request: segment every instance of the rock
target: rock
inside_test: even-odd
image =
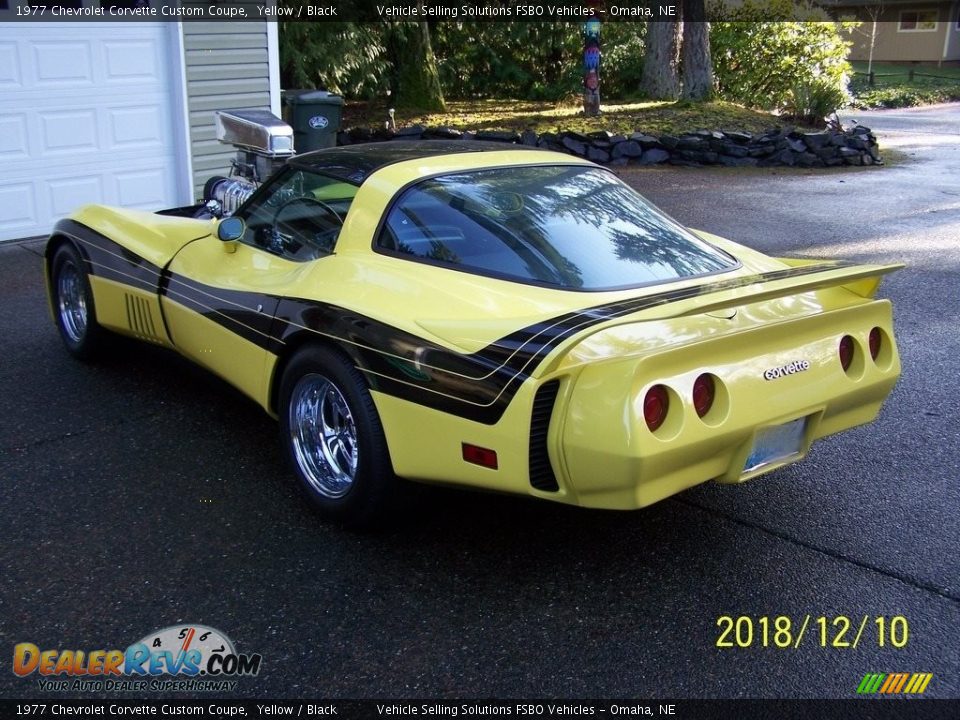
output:
[[[723,155],[719,156],[719,164],[728,167],[738,167],[755,166],[759,163],[757,159],[748,157],[734,157]]]
[[[562,137],[561,143],[563,147],[570,152],[582,157],[586,155],[587,151],[587,146],[586,144],[567,135]]]
[[[724,140],[724,134],[718,131],[713,131],[704,129],[700,129],[691,134],[702,138],[708,141],[712,139],[717,140]]]
[[[643,149],[639,143],[635,141],[630,140],[616,144],[613,148],[612,157],[616,159],[621,157],[634,158],[642,157]]]
[[[628,165],[628,159],[625,157],[614,158],[609,164],[611,166],[620,167]]]
[[[779,165],[792,166],[796,165],[796,156],[790,149],[784,149],[766,158],[760,162],[760,166],[775,166]]]
[[[521,133],[520,138],[520,143],[527,146],[535,146],[538,144],[539,138],[536,132],[528,129]]]
[[[827,145],[816,150],[815,153],[821,160],[825,160],[832,157],[835,157],[837,152],[837,148],[831,145]]]
[[[425,130],[424,126],[420,125],[416,125],[412,126],[404,127],[397,130],[395,136],[397,138],[409,139],[422,136]]]
[[[733,141],[741,144],[745,144],[751,141],[753,135],[738,131],[729,131],[725,133],[726,138]]]
[[[835,132],[830,134],[830,144],[837,147],[846,147],[846,138],[844,134]]]
[[[476,133],[472,131],[465,131],[462,135],[460,139],[466,141],[472,140],[476,138]]]
[[[858,125],[851,129],[854,135],[869,135],[871,132],[870,128],[861,125]]]
[[[361,127],[354,127],[348,131],[351,141],[360,142],[368,142],[372,133],[369,128]]]
[[[704,140],[699,137],[690,135],[686,135],[679,138],[677,145],[678,148],[686,150],[698,150],[703,148],[705,144]]]
[[[644,165],[659,164],[667,161],[670,157],[670,153],[662,149],[654,148],[644,151],[639,163]]]
[[[476,133],[476,138],[479,140],[510,143],[516,143],[520,140],[520,136],[518,133],[511,131],[498,131],[482,130]]]
[[[860,136],[853,136],[848,139],[847,144],[848,147],[860,150],[867,150],[869,146],[864,137]]]
[[[861,157],[863,165],[873,165],[874,162],[872,156],[868,153],[864,153]]]
[[[677,147],[680,141],[680,139],[674,136],[668,135],[664,135],[659,138],[659,143],[668,149],[673,149]]]
[[[828,133],[824,132],[817,133],[806,133],[802,135],[802,139],[807,148],[813,151],[815,151],[823,147],[829,143],[830,137]]]
[[[610,136],[609,140],[611,144],[615,144],[624,142],[628,139],[623,135],[617,134]]]
[[[854,157],[859,157],[860,153],[856,150],[848,147],[840,147],[837,151],[837,155],[841,158],[845,160]]]
[[[609,143],[613,136],[611,132],[604,130],[589,133],[587,137],[591,140],[597,140],[604,141]]]
[[[462,137],[462,132],[453,128],[447,127],[438,127],[434,128],[427,128],[422,135],[426,138],[439,139],[458,139]]]
[[[652,147],[659,147],[662,143],[655,137],[638,132],[632,133],[629,139],[640,144],[645,149]]]
[[[815,154],[808,152],[803,152],[796,156],[796,163],[803,167],[810,167],[820,162],[819,158]]]
[[[839,165],[843,164],[843,160],[837,157],[832,157],[834,158],[829,158],[824,160],[824,164],[829,167],[839,166]]]
[[[858,153],[853,156],[851,156],[844,158],[844,162],[849,165],[859,166],[863,164],[863,160],[861,155]]]
[[[602,163],[607,163],[610,159],[610,154],[605,150],[591,146],[587,150],[587,158],[593,162]]]
[[[770,144],[764,144],[750,148],[748,154],[751,157],[757,158],[769,156],[774,153],[776,149],[774,145]]]
[[[672,154],[671,160],[677,159],[677,158],[697,163],[701,163],[705,162],[704,157],[705,153],[701,151],[685,149],[679,149],[673,156]]]
[[[743,158],[748,156],[749,152],[748,148],[728,143],[721,146],[721,154],[737,158]]]
[[[348,132],[338,132],[336,141],[337,145],[341,146],[353,144]]]

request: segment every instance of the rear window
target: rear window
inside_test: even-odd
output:
[[[608,171],[574,166],[494,168],[427,179],[405,191],[391,209],[376,244],[379,251],[472,273],[528,283],[577,290],[603,290],[633,287],[719,272],[738,266],[734,258],[701,240],[654,207]]]

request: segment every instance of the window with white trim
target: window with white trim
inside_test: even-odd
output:
[[[928,10],[906,10],[900,11],[898,31],[902,32],[919,32],[936,31],[938,23],[938,11],[934,9]]]

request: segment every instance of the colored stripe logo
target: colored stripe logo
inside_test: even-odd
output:
[[[867,673],[864,677],[857,689],[857,694],[923,694],[933,677],[933,673]]]

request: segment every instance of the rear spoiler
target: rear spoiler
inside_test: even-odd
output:
[[[905,264],[866,265],[793,258],[778,258],[779,261],[789,265],[789,269],[758,274],[682,289],[673,293],[665,293],[661,303],[665,311],[662,315],[654,312],[654,317],[644,319],[660,319],[696,315],[828,288],[842,288],[856,295],[868,299],[874,296],[884,275],[903,268]]]
[[[828,288],[842,288],[864,298],[871,298],[876,291],[882,276],[902,268],[903,264],[867,265],[804,259],[781,259],[789,267],[761,273],[715,280],[592,306],[552,318],[487,318],[475,320],[417,320],[418,325],[436,337],[454,345],[464,352],[476,352],[492,344],[513,350],[530,344],[552,346],[578,333],[610,321],[631,322],[657,320],[696,315]]]

